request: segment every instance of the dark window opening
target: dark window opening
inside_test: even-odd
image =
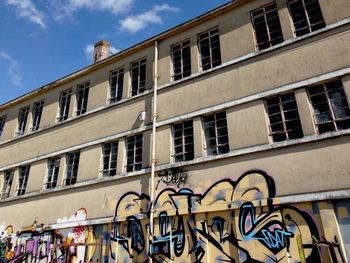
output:
[[[284,141],[287,140],[301,138],[304,136],[303,133],[298,110],[296,101],[294,93],[290,93],[282,95],[272,98],[266,99],[266,103],[267,111],[269,119],[269,133],[272,137],[274,142]]]
[[[2,189],[1,198],[8,198],[10,195],[10,193],[12,185],[14,174],[14,170],[6,170],[4,173],[4,178],[3,185]]]
[[[17,192],[17,196],[20,196],[25,194],[28,181],[30,168],[30,165],[25,165],[27,166],[21,166],[19,169],[19,173],[18,184],[16,194]]]
[[[218,28],[216,28],[209,31],[202,33],[198,35],[199,43],[199,52],[200,50],[202,68],[203,70],[207,70],[217,66],[221,64],[221,55],[220,46],[219,33]]]
[[[67,167],[66,172],[65,185],[72,185],[76,183],[78,174],[78,169],[80,156],[80,152],[76,152],[72,153],[68,153],[67,155],[67,159],[66,163]]]
[[[83,114],[87,111],[87,107],[89,91],[89,82],[86,83],[78,85],[77,92],[77,106],[76,115],[78,116]]]
[[[142,93],[145,91],[146,81],[146,60],[145,58],[138,61],[131,63],[131,95],[134,96]]]
[[[48,160],[48,172],[47,181],[45,185],[45,188],[48,189],[52,189],[56,187],[57,186],[58,176],[60,164],[60,157],[56,157],[58,158],[52,158]]]
[[[223,154],[229,152],[228,134],[226,116],[226,112],[221,112],[208,116],[204,116],[203,118],[204,132],[206,144],[206,149],[207,155],[214,155]]]
[[[0,139],[2,135],[3,134],[4,128],[6,121],[7,116],[5,115],[3,116],[1,116],[0,119]]]
[[[122,100],[123,93],[124,77],[124,70],[125,69],[121,68],[111,72],[110,81],[110,102],[116,102]]]
[[[258,50],[262,50],[276,45],[283,42],[283,37],[277,6],[275,2],[273,2],[263,7],[251,12],[251,17],[256,39],[256,46]]]
[[[60,97],[60,101],[59,114],[58,121],[63,121],[68,119],[69,113],[70,104],[71,98],[72,89],[68,89],[61,92]]]
[[[17,135],[23,135],[25,133],[26,125],[28,117],[30,107],[28,106],[21,108],[19,113],[18,120],[18,128]]]
[[[133,136],[127,138],[127,172],[137,171],[141,170],[142,166],[142,156],[143,140],[143,136],[144,135],[141,134]]]
[[[307,89],[309,96],[313,109],[313,114],[314,120],[317,130],[320,134],[332,131],[342,130],[350,128],[350,111],[349,106],[343,87],[342,80],[336,80],[331,82],[321,84]]]
[[[40,123],[43,109],[44,101],[45,100],[43,100],[36,103],[34,103],[33,108],[32,114],[33,116],[32,121],[32,125],[31,130],[34,131],[38,130],[40,126]]]
[[[117,167],[118,147],[118,141],[112,141],[114,142],[110,142],[103,144],[103,168],[102,172],[103,176],[112,176],[116,175],[117,171]]]
[[[173,155],[176,162],[183,161],[193,160],[194,158],[194,147],[193,126],[193,122],[191,119],[190,121],[186,121],[181,123],[175,124],[173,127],[173,132],[174,138],[173,136],[174,144],[174,155]]]
[[[189,76],[191,75],[191,59],[190,44],[190,40],[187,40],[180,43],[173,45],[171,49],[173,66],[173,78],[175,81]]]
[[[318,0],[288,0],[288,6],[293,22],[296,36],[301,36],[325,27],[326,26],[321,10]]]

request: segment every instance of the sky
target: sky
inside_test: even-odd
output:
[[[0,0],[0,105],[89,65],[92,63],[93,45],[100,40],[105,39],[111,43],[111,52],[116,53],[177,25],[193,18],[230,1],[231,0]]]

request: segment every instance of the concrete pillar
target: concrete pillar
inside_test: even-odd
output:
[[[346,75],[342,78],[342,79],[345,95],[346,95],[348,104],[350,104],[350,74]]]
[[[234,107],[226,110],[226,114],[228,131],[230,150],[269,143],[267,122],[265,113],[264,104],[262,100],[254,101],[240,105]]]
[[[292,39],[294,36],[294,28],[293,23],[290,16],[287,4],[285,0],[277,0],[277,5],[280,21],[284,40]]]
[[[298,108],[301,123],[304,135],[304,136],[311,135],[315,134],[315,128],[313,120],[312,111],[312,110],[308,97],[307,92],[305,88],[302,88],[295,91],[295,96]]]
[[[18,187],[19,172],[19,168],[17,167],[14,171],[13,181],[12,184],[9,196],[11,197],[16,196],[17,196],[16,191]]]
[[[65,154],[61,156],[60,165],[59,174],[58,172],[57,186],[63,186],[64,184],[64,180],[66,176],[66,154]]]
[[[125,172],[126,171],[125,167],[126,163],[125,159],[126,161],[126,138],[124,137],[125,138],[120,138],[118,142],[118,148],[117,165],[117,174],[121,174]]]
[[[191,50],[191,70],[192,74],[196,73],[200,71],[200,56],[197,44],[197,35],[193,35],[190,40]]]
[[[152,130],[148,130],[144,132],[143,133],[143,146],[142,163],[142,168],[147,168],[151,166],[151,142]]]
[[[156,155],[157,163],[158,165],[162,164],[166,164],[170,163],[173,159],[172,157],[173,149],[172,127],[171,125],[170,125],[166,126],[164,126],[157,129],[156,140]]]
[[[203,143],[204,140],[203,135],[202,121],[201,117],[197,117],[193,119],[193,124],[194,142],[194,154],[195,158],[198,158],[204,156],[204,152]]]

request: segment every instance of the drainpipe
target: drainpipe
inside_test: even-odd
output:
[[[150,238],[150,250],[149,250],[152,257],[153,252],[152,250],[154,231],[154,204],[153,204],[155,196],[155,183],[154,185],[155,177],[155,166],[157,161],[156,158],[155,154],[156,138],[156,127],[158,114],[157,113],[157,96],[158,74],[158,41],[155,41],[155,46],[154,69],[154,87],[153,102],[152,125],[152,141],[151,150],[152,148],[151,157],[151,191],[150,202],[151,206],[150,215],[150,224],[149,228]],[[150,262],[154,261],[153,260],[151,256],[149,262]]]

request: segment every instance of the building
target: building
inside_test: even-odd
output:
[[[0,106],[0,184],[2,188],[0,207],[1,237],[0,262],[292,262],[350,262],[350,112],[349,108],[350,86],[350,6],[348,0],[235,0],[108,58],[108,41],[96,43],[93,64]]]

